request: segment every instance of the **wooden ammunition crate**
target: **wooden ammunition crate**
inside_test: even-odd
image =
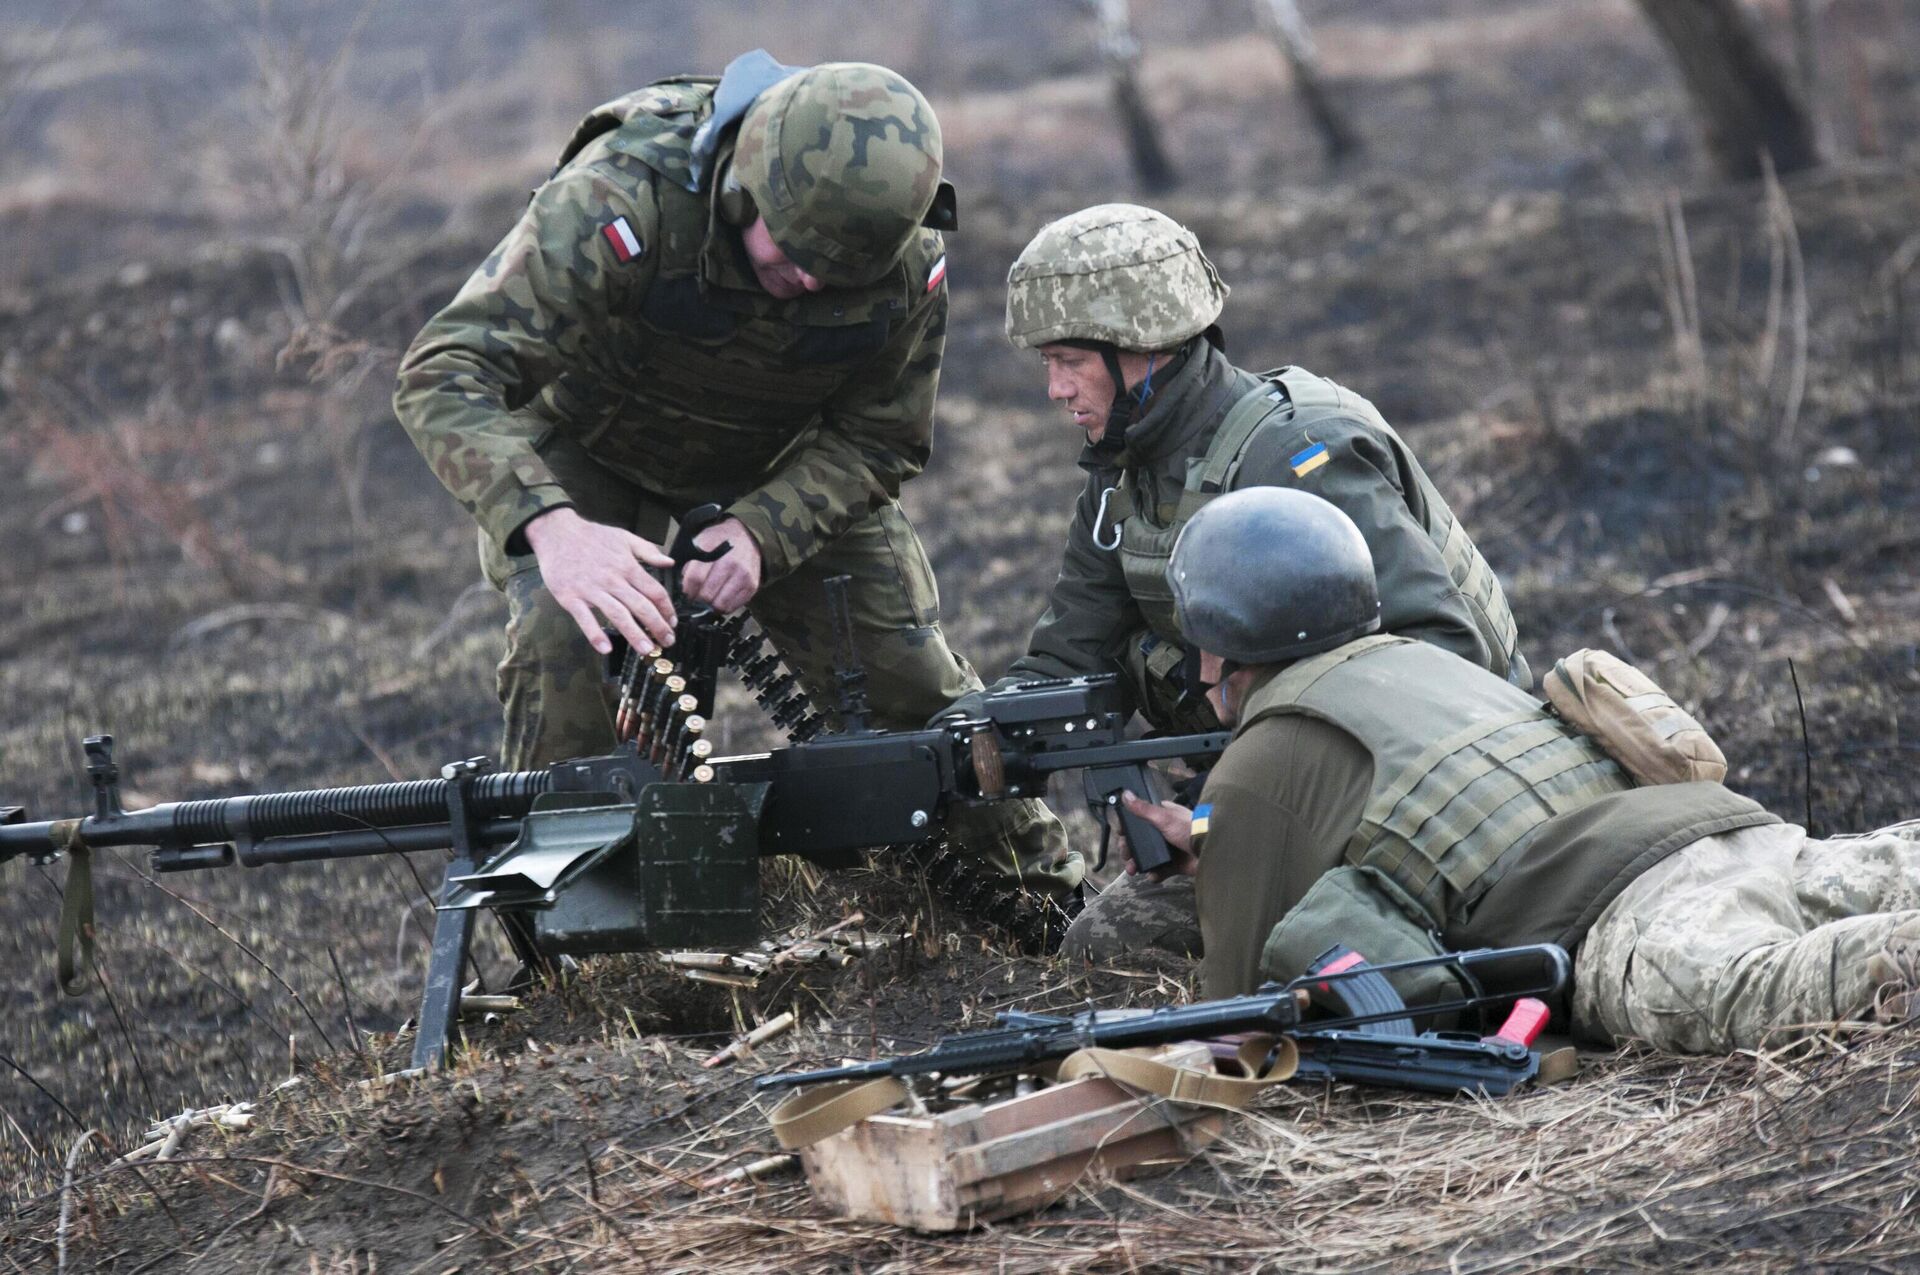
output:
[[[1089,1077],[995,1102],[969,1105],[927,1116],[884,1114],[871,1117],[802,1150],[801,1159],[815,1197],[825,1208],[855,1219],[883,1221],[925,1231],[951,1231],[1045,1206],[1087,1177],[1123,1177],[1176,1165],[1220,1134],[1221,1113],[1139,1094],[1105,1078]],[[1205,1044],[1188,1042],[1163,1048],[1156,1056],[1177,1065],[1211,1070],[1212,1059]]]

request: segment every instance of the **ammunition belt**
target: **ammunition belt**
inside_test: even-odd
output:
[[[1067,906],[986,871],[950,845],[944,828],[927,841],[886,848],[886,852],[906,855],[923,871],[934,890],[963,915],[1002,930],[1025,952],[1038,955],[1056,950],[1082,901],[1076,891]],[[821,733],[827,723],[813,708],[803,687],[764,633],[741,613],[719,622],[728,638],[725,660],[794,745],[808,742]]]

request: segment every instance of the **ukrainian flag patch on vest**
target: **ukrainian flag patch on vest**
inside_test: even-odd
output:
[[[1290,457],[1288,463],[1296,477],[1304,477],[1328,463],[1330,457],[1326,443],[1316,443]]]
[[[1197,847],[1199,840],[1206,835],[1210,823],[1211,803],[1204,803],[1194,808],[1190,829],[1191,842]]]

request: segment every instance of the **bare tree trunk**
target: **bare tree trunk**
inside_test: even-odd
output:
[[[1127,137],[1130,161],[1142,188],[1151,193],[1165,192],[1179,185],[1179,175],[1160,140],[1159,127],[1147,107],[1139,80],[1140,46],[1132,31],[1128,0],[1086,0],[1099,21],[1101,49],[1112,77],[1115,104]]]
[[[1328,160],[1336,163],[1357,154],[1362,148],[1360,136],[1333,101],[1309,30],[1295,0],[1253,0],[1256,19],[1286,57],[1298,92],[1321,138]]]
[[[1763,171],[1762,154],[1769,155],[1776,172],[1788,173],[1816,166],[1820,160],[1811,118],[1804,101],[1778,63],[1767,51],[1752,20],[1737,0],[1636,0],[1675,57],[1705,133],[1708,148],[1720,173],[1733,178],[1758,178]]]
[[[1820,64],[1818,33],[1818,18],[1819,0],[1791,0],[1795,51],[1800,89],[1810,108],[1819,96]]]

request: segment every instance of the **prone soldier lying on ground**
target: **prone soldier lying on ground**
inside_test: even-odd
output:
[[[1365,539],[1341,511],[1306,493],[1259,488],[1215,501],[1189,523],[1173,553],[1167,578],[1183,630],[1201,650],[1201,677],[1220,720],[1235,731],[1194,810],[1131,800],[1135,813],[1156,823],[1196,886],[1208,996],[1241,995],[1275,972],[1291,973],[1336,938],[1387,962],[1446,950],[1550,942],[1575,953],[1571,1024],[1577,1036],[1601,1042],[1635,1038],[1681,1053],[1747,1049],[1840,1021],[1908,1017],[1920,972],[1920,824],[1818,841],[1714,781],[1638,785],[1606,750],[1522,691],[1436,646],[1380,633],[1380,604]],[[1411,1004],[1453,990],[1402,986]]]
[[[692,600],[729,612],[747,608],[819,700],[830,686],[830,643],[816,611],[823,580],[849,575],[852,614],[877,722],[909,727],[981,683],[943,638],[933,571],[895,496],[926,462],[948,310],[942,234],[955,224],[952,188],[941,180],[941,134],[930,104],[900,75],[866,63],[787,68],[760,51],[737,58],[719,79],[678,76],[603,105],[584,120],[516,226],[414,342],[401,366],[394,409],[436,474],[479,524],[483,571],[511,607],[497,688],[506,713],[502,764],[515,771],[611,750],[616,728],[598,666],[614,629],[643,656],[671,642],[675,616],[665,588],[646,570],[670,565],[660,546],[670,519],[715,502],[727,515],[694,541],[717,560],[688,563],[682,580]],[[979,807],[960,816],[953,841],[997,870],[1053,894],[1071,890],[1083,872],[1057,820],[1036,800]]]
[[[1082,210],[1044,227],[1020,254],[1009,274],[1005,331],[1014,344],[1041,354],[1049,393],[1088,438],[1079,463],[1089,474],[1070,525],[1060,575],[1025,653],[1008,670],[1007,681],[1119,671],[1133,689],[1141,716],[1162,731],[1206,731],[1218,728],[1205,701],[1186,686],[1188,649],[1164,578],[1168,556],[1185,522],[1221,493],[1267,485],[1312,491],[1340,507],[1361,529],[1378,569],[1384,631],[1431,643],[1522,687],[1532,684],[1510,609],[1493,572],[1409,448],[1370,403],[1344,387],[1294,366],[1256,375],[1228,362],[1218,322],[1228,291],[1191,231],[1152,209],[1112,203]],[[1095,901],[1066,938],[1067,951],[1098,958],[1149,944],[1185,953],[1200,948],[1190,884],[1183,878],[1157,885],[1139,877],[1118,882]]]

